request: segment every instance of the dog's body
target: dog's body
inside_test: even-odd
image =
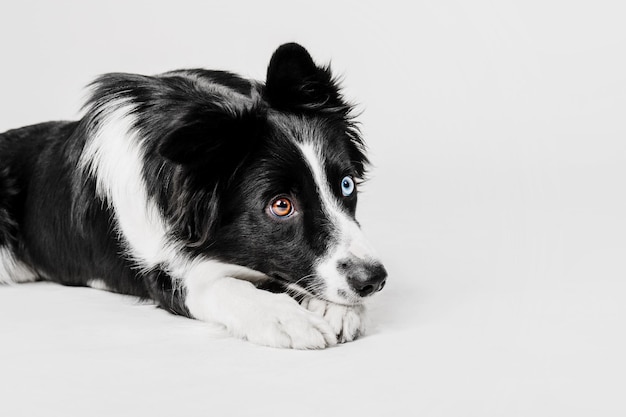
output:
[[[271,60],[265,85],[226,72],[202,70],[180,70],[152,77],[128,74],[107,74],[96,80],[83,118],[77,122],[51,122],[9,131],[0,135],[0,282],[48,280],[68,285],[89,286],[151,299],[173,313],[223,324],[232,334],[264,345],[300,348],[320,348],[356,338],[364,326],[362,299],[382,288],[387,273],[366,244],[354,217],[356,206],[355,181],[363,177],[367,162],[362,142],[329,69],[316,66],[304,48],[292,43],[278,48]]]

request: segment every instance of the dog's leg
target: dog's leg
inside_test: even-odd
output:
[[[366,309],[364,305],[349,306],[336,304],[315,298],[307,297],[301,301],[302,306],[324,318],[329,323],[337,337],[339,343],[349,342],[354,340],[364,334],[367,320]]]
[[[187,317],[191,316],[185,304],[185,289],[179,282],[172,279],[164,270],[156,269],[147,273],[142,277],[151,298],[158,303],[160,307],[174,314],[181,315]]]
[[[184,280],[186,291],[186,305],[193,318],[221,323],[234,335],[258,344],[275,347],[303,349],[319,349],[337,344],[335,332],[329,323],[318,315],[302,307],[287,294],[277,294],[258,289],[250,282],[227,275],[228,269],[222,264],[207,261],[192,268],[187,274]]]

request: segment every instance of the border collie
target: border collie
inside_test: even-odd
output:
[[[387,274],[363,236],[355,217],[358,185],[368,165],[364,144],[351,112],[328,66],[317,66],[304,48],[294,43],[279,46],[270,60],[265,84],[222,71],[198,69],[172,71],[156,76],[116,73],[102,75],[93,82],[82,120],[49,122],[13,130],[0,134],[0,282],[52,281],[67,285],[88,286],[150,299],[172,313],[221,324],[233,335],[265,346],[317,349],[356,339],[363,331],[364,299],[383,288]]]

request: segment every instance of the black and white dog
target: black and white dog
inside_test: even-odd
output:
[[[248,80],[227,72],[198,69],[174,71],[155,76],[115,73],[101,76],[91,85],[92,92],[81,121],[50,122],[8,131],[0,135],[0,282],[47,280],[69,285],[89,286],[151,299],[173,313],[222,324],[234,335],[263,345],[309,349],[324,347],[355,339],[363,330],[364,312],[363,299],[383,288],[387,273],[364,239],[355,217],[358,184],[368,166],[362,139],[329,68],[317,66],[303,46],[287,43],[276,50],[269,64],[266,83]]]

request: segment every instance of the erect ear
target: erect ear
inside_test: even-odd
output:
[[[173,122],[171,126],[164,134],[158,147],[159,153],[172,162],[192,168],[200,168],[224,174],[231,173],[247,154],[259,141],[265,121],[265,110],[256,107],[240,109],[227,108],[219,105],[205,106],[185,110],[183,115]]]
[[[266,83],[265,98],[274,108],[286,110],[296,110],[317,109],[325,107],[335,107],[342,104],[338,87],[334,81],[329,67],[318,67],[304,47],[295,43],[289,43],[281,46],[274,52],[268,67]]]

